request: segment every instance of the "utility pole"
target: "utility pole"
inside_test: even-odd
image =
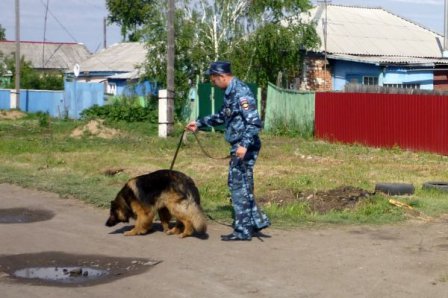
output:
[[[106,49],[107,47],[107,19],[108,18],[104,17],[103,22],[103,48]]]
[[[322,0],[317,2],[324,5],[324,10],[325,16],[323,21],[323,25],[324,45],[324,91],[327,91],[327,85],[325,77],[327,74],[327,62],[328,64],[327,55],[327,46],[328,26],[328,3],[332,4],[331,3],[331,0]]]
[[[15,12],[16,30],[15,34],[16,40],[15,66],[15,97],[14,97],[12,102],[11,103],[11,108],[14,109],[19,109],[20,99],[20,5],[19,0],[15,0]]]
[[[168,15],[168,27],[167,50],[167,86],[168,96],[172,99],[174,99],[174,91],[175,87],[174,82],[174,71],[175,49],[175,30],[174,26],[175,10],[175,0],[169,0]]]
[[[443,58],[448,58],[448,0],[445,0],[444,19],[444,41],[443,54]]]
[[[175,30],[174,26],[175,12],[175,0],[168,0],[168,12],[167,29],[168,33],[167,42],[167,90],[159,90],[159,137],[167,137],[171,133],[174,122],[174,97],[175,93],[174,74],[175,45]]]
[[[42,47],[42,70],[45,66],[45,49],[46,35],[47,21],[49,6],[49,0],[47,0],[45,12],[44,25],[44,31]]]

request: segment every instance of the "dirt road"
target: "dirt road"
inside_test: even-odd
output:
[[[263,238],[263,242],[255,238],[250,242],[240,242],[228,243],[220,241],[220,234],[230,232],[228,227],[211,223],[209,227],[209,238],[204,240],[195,238],[179,239],[175,236],[167,236],[160,232],[138,237],[125,237],[120,234],[110,234],[114,229],[103,226],[109,212],[86,205],[76,200],[61,199],[55,194],[25,189],[12,185],[0,184],[0,209],[16,208],[45,209],[54,213],[54,217],[48,220],[31,223],[0,224],[0,255],[10,255],[26,253],[59,252],[70,254],[89,254],[111,257],[142,258],[163,261],[143,273],[92,286],[70,287],[31,285],[12,280],[5,272],[0,272],[0,297],[7,297],[182,297],[420,297],[448,297],[448,223],[441,220],[429,223],[411,222],[400,225],[375,227],[361,226],[283,230],[269,229],[266,233],[272,238]]]

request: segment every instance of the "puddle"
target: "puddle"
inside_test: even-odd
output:
[[[47,210],[20,208],[11,208],[9,209],[0,209],[0,224],[28,223],[49,220],[54,217],[54,212]]]
[[[25,283],[29,284],[38,285],[69,287],[89,286],[111,282],[118,279],[134,275],[143,273],[159,263],[161,261],[139,258],[123,258],[95,255],[84,255],[70,254],[59,252],[41,252],[43,253],[8,255],[0,255],[0,282],[4,281]]]
[[[18,270],[13,273],[13,276],[20,278],[32,279],[36,279],[59,282],[64,283],[73,283],[75,284],[92,281],[108,274],[108,270],[101,270],[83,267],[61,267],[63,268],[55,267],[35,267],[31,268],[26,268]]]

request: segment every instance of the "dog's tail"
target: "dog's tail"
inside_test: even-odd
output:
[[[197,233],[203,234],[206,232],[207,228],[207,220],[205,216],[202,211],[201,209],[200,211],[193,215],[192,222],[194,229]]]
[[[202,234],[206,232],[207,228],[207,219],[201,207],[197,202],[197,198],[195,198],[195,194],[190,193],[186,196],[188,196],[188,200],[190,203],[188,207],[190,215],[190,219],[192,223],[194,230],[198,233]]]

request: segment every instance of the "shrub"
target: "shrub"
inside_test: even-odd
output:
[[[146,99],[144,106],[141,105],[138,97],[123,97],[115,99],[114,103],[102,106],[95,105],[81,112],[81,118],[85,120],[97,118],[115,122],[121,121],[130,122],[149,122],[153,123],[157,122],[157,101],[149,99]]]

